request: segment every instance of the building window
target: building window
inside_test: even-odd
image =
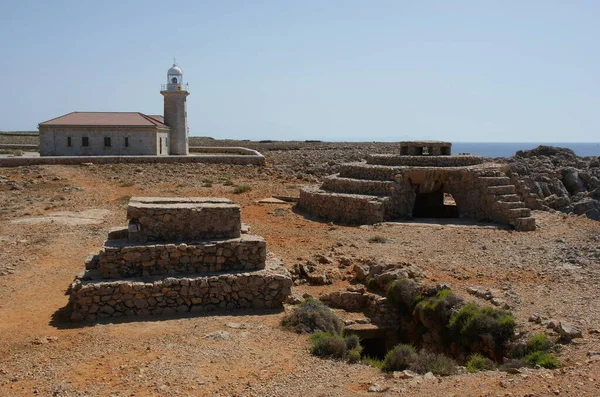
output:
[[[87,137],[82,137],[82,147],[89,147],[89,138]]]
[[[125,145],[125,147],[129,147],[129,137],[125,137],[124,147]]]
[[[107,147],[111,147],[111,138],[109,137],[104,137],[104,145],[105,149]]]
[[[71,137],[67,137],[67,147],[71,147],[72,146],[72,142]]]
[[[162,148],[163,150],[162,142],[162,138],[159,138],[159,154],[162,154]]]

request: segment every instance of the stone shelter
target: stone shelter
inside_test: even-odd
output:
[[[186,98],[189,94],[189,85],[183,82],[183,71],[174,63],[167,73],[167,84],[163,84],[160,91],[164,98],[164,115],[148,115],[138,112],[74,112],[43,122],[39,124],[40,148],[40,156],[120,156],[151,155],[155,156],[166,155],[185,155],[189,154],[188,137],[187,110]]]
[[[72,321],[95,320],[109,317],[194,312],[205,312],[217,309],[256,308],[279,308],[291,292],[292,280],[290,274],[279,260],[268,255],[264,238],[249,233],[248,228],[240,223],[240,206],[225,198],[174,198],[138,197],[130,200],[127,210],[128,228],[117,228],[110,232],[107,240],[97,254],[91,254],[86,261],[84,273],[76,277],[69,290],[69,303]]]
[[[298,204],[299,209],[315,216],[332,221],[363,224],[376,223],[395,219],[419,217],[443,218],[458,217],[489,221],[512,226],[517,230],[535,230],[535,219],[531,217],[531,211],[525,204],[501,165],[484,161],[483,157],[467,154],[451,155],[451,142],[421,141],[417,142],[401,142],[401,154],[378,154],[368,155],[365,162],[356,162],[341,165],[339,174],[327,177],[321,186],[309,186],[301,189]]]

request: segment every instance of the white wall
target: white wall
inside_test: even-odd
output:
[[[101,155],[159,155],[160,136],[163,146],[162,155],[168,155],[168,145],[167,140],[168,132],[158,132],[154,129],[127,128],[111,129],[71,128],[49,127],[40,127],[40,155],[45,156],[78,156]],[[89,137],[89,147],[82,147],[82,137]],[[111,147],[104,147],[104,137],[111,137]],[[129,146],[125,147],[125,137],[129,137]],[[71,137],[71,147],[68,146],[68,137]]]

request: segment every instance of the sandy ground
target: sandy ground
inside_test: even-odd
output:
[[[229,396],[343,396],[362,395],[467,396],[600,395],[600,361],[589,358],[600,351],[600,223],[583,218],[535,212],[539,227],[536,232],[522,233],[475,223],[388,223],[374,227],[346,227],[311,220],[294,211],[291,204],[256,204],[256,200],[275,195],[292,197],[306,181],[276,169],[277,153],[269,154],[270,167],[201,165],[160,165],[47,166],[0,169],[0,396]],[[333,286],[294,286],[294,295],[313,294],[345,287],[351,266],[337,266],[341,263],[360,263],[369,258],[387,263],[410,262],[422,268],[431,282],[447,282],[462,297],[476,300],[465,291],[470,286],[491,288],[512,306],[521,332],[549,332],[544,326],[527,321],[532,312],[571,322],[583,328],[583,337],[561,347],[558,356],[563,368],[555,370],[529,370],[517,375],[497,371],[429,379],[397,380],[363,364],[348,364],[310,356],[307,337],[282,329],[279,324],[284,312],[227,311],[199,317],[141,318],[81,326],[70,323],[65,315],[66,290],[76,274],[82,271],[85,255],[99,248],[111,227],[125,224],[125,204],[130,196],[226,196],[242,206],[242,221],[250,225],[253,233],[264,236],[271,252],[283,259],[288,268],[323,254],[333,261],[322,270],[339,274]],[[236,196],[228,182],[251,185],[252,190]],[[368,242],[375,235],[387,238],[385,245]],[[376,384],[382,393],[367,391]]]

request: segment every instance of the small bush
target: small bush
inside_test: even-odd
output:
[[[527,348],[528,352],[544,351],[548,351],[552,346],[552,342],[548,338],[546,334],[539,333],[532,336],[528,339],[527,344]]]
[[[225,186],[233,186],[233,182],[228,178],[226,179],[221,183]]]
[[[378,243],[383,244],[387,242],[388,241],[387,238],[384,237],[380,235],[377,235],[370,238],[369,238],[368,242],[371,243]]]
[[[379,289],[379,285],[377,283],[374,278],[367,278],[366,283],[367,288],[370,290],[375,290]]]
[[[448,325],[452,334],[464,347],[468,349],[483,340],[491,340],[494,350],[504,348],[506,344],[514,335],[514,331],[516,326],[513,315],[503,310],[487,307],[483,308],[474,303],[468,303],[453,314],[452,314]]]
[[[314,299],[308,299],[303,302],[288,315],[283,318],[282,325],[294,328],[297,332],[304,333],[311,333],[317,331],[322,331],[340,334],[343,332],[343,323],[335,314],[332,310],[319,301]]]
[[[245,184],[241,185],[236,185],[233,191],[234,194],[239,194],[247,192],[251,190],[251,188],[249,185]]]
[[[455,374],[457,371],[456,363],[450,358],[442,354],[438,354],[424,350],[421,350],[409,368],[417,373],[424,374],[431,371],[433,374],[445,376]]]
[[[323,332],[321,331],[313,333],[310,338],[312,342],[311,353],[316,356],[329,357],[340,359],[344,358],[347,352],[346,343],[343,337],[338,334],[334,334],[329,332]]]
[[[410,313],[416,304],[419,290],[417,283],[406,278],[400,278],[392,283],[388,289],[386,295],[387,299],[402,313]]]
[[[397,371],[401,371],[406,369],[410,367],[417,357],[417,353],[412,345],[404,344],[400,344],[393,348],[392,350],[388,351],[383,361],[383,370],[387,372]]]
[[[200,181],[204,184],[211,184],[211,186],[213,182],[212,179],[208,178],[204,178]]]
[[[129,187],[134,186],[134,182],[132,181],[123,181],[118,185],[121,187]]]
[[[533,366],[538,365],[545,368],[550,369],[558,368],[559,364],[556,358],[553,354],[539,351],[534,352],[529,354],[525,357],[525,361]]]
[[[350,334],[345,337],[345,339],[346,345],[348,350],[352,350],[360,347],[360,338],[355,334]]]
[[[382,360],[370,357],[364,357],[362,361],[369,365],[380,370],[383,370],[384,365],[384,361]]]
[[[350,363],[355,363],[360,361],[361,359],[361,355],[362,349],[360,346],[357,348],[355,348],[347,351],[347,358]]]
[[[467,363],[467,372],[472,373],[478,372],[484,370],[493,370],[497,367],[494,361],[480,354],[476,353],[471,355]]]
[[[448,324],[453,308],[458,305],[461,301],[450,289],[446,288],[438,291],[434,297],[426,298],[421,298],[415,306],[415,310],[424,325],[430,328],[441,330]],[[417,301],[416,297],[412,299],[414,303]]]

